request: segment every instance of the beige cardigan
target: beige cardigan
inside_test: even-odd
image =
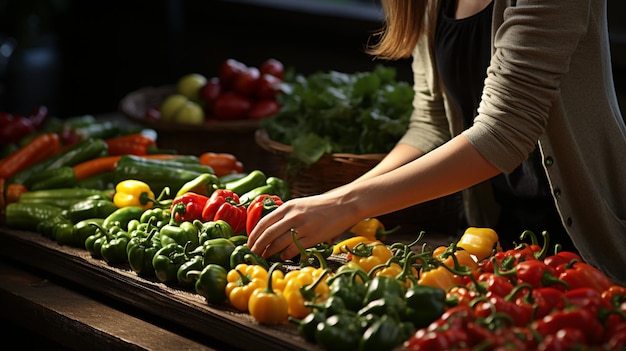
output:
[[[414,110],[409,129],[400,142],[412,145],[423,151],[430,151],[460,133],[466,136],[485,158],[505,173],[511,172],[529,155],[538,139],[552,191],[563,222],[583,258],[604,271],[617,282],[626,283],[626,127],[619,110],[613,83],[607,25],[606,0],[577,0],[555,1],[520,0],[513,6],[510,0],[494,0],[492,40],[493,52],[478,113],[473,126],[464,131],[461,117],[453,108],[441,86],[428,41],[421,39],[414,52],[413,63],[415,95]],[[486,182],[465,192],[465,206],[470,226],[493,226],[497,210],[490,196]]]

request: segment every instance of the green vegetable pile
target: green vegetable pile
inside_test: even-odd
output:
[[[277,95],[282,109],[275,115],[261,121],[261,127],[266,130],[270,139],[294,147],[290,159],[290,164],[301,163],[307,166],[317,161],[326,153],[350,153],[355,154],[388,153],[406,131],[412,110],[413,89],[407,82],[397,81],[395,69],[379,65],[371,72],[344,73],[335,71],[319,72],[306,76],[296,74],[292,80],[286,80],[283,87],[284,94]]]

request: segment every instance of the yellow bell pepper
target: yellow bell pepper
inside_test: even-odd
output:
[[[371,240],[367,237],[363,236],[354,236],[343,240],[333,245],[333,254],[336,255],[342,253],[347,253],[351,250],[357,245],[361,243],[368,244],[375,241],[383,243],[377,240]]]
[[[254,290],[258,288],[262,288],[267,285],[268,273],[261,265],[250,265],[241,263],[237,265],[235,268],[230,270],[227,275],[226,296],[233,307],[242,312],[248,312],[248,307],[249,299]]]
[[[356,236],[363,236],[367,238],[372,241],[377,240],[384,241],[388,235],[393,233],[399,230],[401,226],[397,226],[394,228],[389,230],[385,230],[385,227],[382,222],[378,219],[373,217],[362,220],[350,228],[349,232],[354,234]]]
[[[248,302],[248,309],[250,314],[258,323],[266,325],[274,325],[288,322],[288,307],[286,299],[281,291],[273,289],[272,284],[274,280],[272,277],[280,263],[275,263],[270,269],[268,273],[268,277],[266,286],[262,288],[258,288],[253,291]]]
[[[490,256],[495,248],[498,251],[502,251],[497,233],[492,228],[468,227],[457,243],[457,246],[462,248],[477,257],[476,258],[478,262]]]
[[[454,286],[461,285],[463,281],[462,277],[454,274],[442,266],[429,270],[423,270],[420,272],[420,276],[418,280],[418,285],[426,285],[440,288],[446,291]]]
[[[114,204],[119,208],[131,206],[135,206],[143,208],[144,210],[152,208],[155,202],[154,198],[155,198],[154,194],[147,183],[138,180],[128,179],[130,180],[125,180],[118,183],[115,188],[115,193],[113,199]]]
[[[307,266],[297,270],[291,271],[285,274],[284,280],[286,283],[283,290],[283,294],[287,302],[289,316],[299,319],[306,317],[311,310],[305,303],[313,303],[325,300],[329,294],[329,288],[327,282],[329,270],[327,269],[316,268],[312,266]]]
[[[349,260],[355,263],[365,271],[369,273],[375,266],[386,263],[393,255],[393,253],[386,245],[379,241],[375,241],[367,244],[363,243],[358,244],[351,250],[349,250]]]

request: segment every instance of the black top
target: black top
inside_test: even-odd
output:
[[[455,0],[443,0],[436,28],[434,49],[437,69],[450,100],[462,115],[466,128],[472,125],[480,102],[488,65],[491,57],[491,33],[493,1],[483,10],[472,16],[461,19],[454,19]],[[550,192],[546,176],[541,164],[540,152],[537,147],[523,163],[510,174],[496,176],[492,181],[495,198],[503,208],[496,229],[499,235],[507,238],[501,242],[505,246],[518,238],[523,230],[531,230],[538,235],[545,230],[549,231],[552,243],[558,242],[572,250],[571,243],[562,225]]]

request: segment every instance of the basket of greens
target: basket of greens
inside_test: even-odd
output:
[[[378,65],[373,71],[352,73],[330,71],[314,73],[308,76],[297,75],[292,79],[283,83],[283,93],[277,97],[281,105],[281,110],[273,116],[262,120],[255,136],[256,142],[264,149],[277,156],[281,171],[291,186],[293,196],[303,196],[321,193],[353,180],[373,167],[391,150],[407,129],[412,109],[413,89],[408,83],[397,80],[395,69]]]

